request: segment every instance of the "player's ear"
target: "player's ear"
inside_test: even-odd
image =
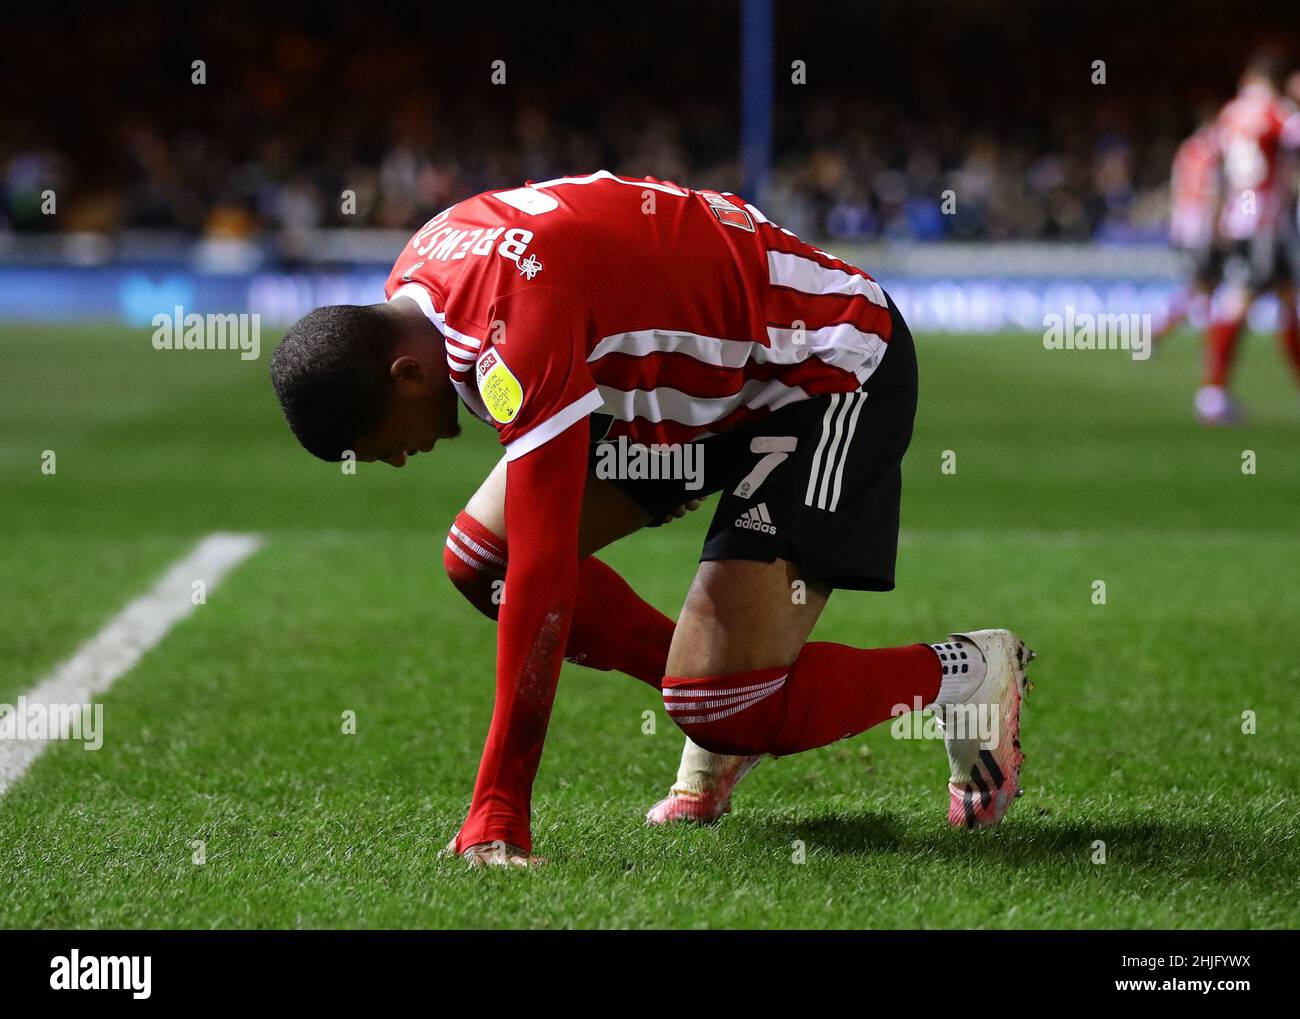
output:
[[[424,367],[417,359],[407,355],[401,355],[393,360],[390,366],[389,374],[392,379],[399,384],[404,382],[420,384],[424,377]]]

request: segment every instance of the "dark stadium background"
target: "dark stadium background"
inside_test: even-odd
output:
[[[290,3],[19,5],[6,14],[7,31],[23,41],[0,65],[0,92],[10,100],[0,126],[0,230],[7,232],[166,230],[211,237],[252,237],[290,260],[301,253],[305,232],[321,224],[405,228],[477,190],[603,167],[626,175],[655,175],[699,186],[739,189],[739,5],[735,3],[574,4]],[[1199,109],[1228,98],[1247,53],[1263,42],[1293,42],[1299,18],[1293,3],[1151,3],[880,0],[878,3],[776,3],[774,168],[769,187],[753,198],[797,232],[836,240],[986,238],[1152,241],[1163,235],[1165,188],[1172,149],[1194,126]],[[951,185],[962,198],[956,217],[938,215],[936,194]],[[58,217],[40,215],[38,192],[51,185],[61,194]],[[358,215],[344,217],[336,196],[346,186],[358,192]],[[789,84],[791,60],[807,61],[807,85]],[[507,86],[490,84],[491,61],[506,61]],[[207,63],[207,85],[190,85],[190,63]],[[1107,61],[1107,84],[1090,84],[1093,59]]]

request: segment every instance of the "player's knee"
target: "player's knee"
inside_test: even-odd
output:
[[[504,542],[463,510],[457,517],[448,534],[443,553],[445,570],[454,587],[476,608],[490,618],[497,618],[504,584],[506,553]]]
[[[444,549],[444,564],[446,572],[454,587],[476,608],[490,618],[497,618],[500,598],[499,592],[502,581],[489,575],[475,566],[466,563],[460,559],[450,539]]]
[[[785,721],[787,669],[763,669],[743,673],[695,678],[665,676],[662,687],[665,709],[669,715],[696,744],[713,753],[747,756],[769,752],[776,743]]]

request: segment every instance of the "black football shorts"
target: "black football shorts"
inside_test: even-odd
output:
[[[912,336],[891,299],[892,334],[882,361],[858,392],[823,395],[784,407],[749,425],[701,441],[703,486],[689,490],[684,480],[614,480],[657,522],[690,499],[721,493],[699,560],[791,561],[798,565],[803,579],[837,588],[882,591],[893,589],[899,530],[902,459],[910,443],[917,400],[917,366]]]
[[[1251,238],[1230,242],[1227,250],[1224,274],[1233,282],[1241,283],[1257,292],[1300,282],[1300,246],[1292,230],[1274,231],[1261,231]]]
[[[1187,280],[1205,290],[1210,290],[1217,286],[1223,279],[1226,254],[1221,245],[1216,243],[1208,243],[1199,246],[1186,248],[1181,251],[1184,275]]]

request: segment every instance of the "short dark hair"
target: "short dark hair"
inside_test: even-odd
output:
[[[271,356],[270,369],[272,383],[288,424],[303,447],[325,461],[341,461],[345,450],[354,449],[355,441],[379,425],[387,410],[393,387],[388,370],[397,337],[394,328],[377,306],[322,306],[303,317],[287,331]]]
[[[1277,88],[1281,87],[1284,76],[1285,66],[1285,60],[1280,50],[1274,47],[1264,47],[1255,51],[1249,56],[1246,67],[1246,74],[1265,80]]]

